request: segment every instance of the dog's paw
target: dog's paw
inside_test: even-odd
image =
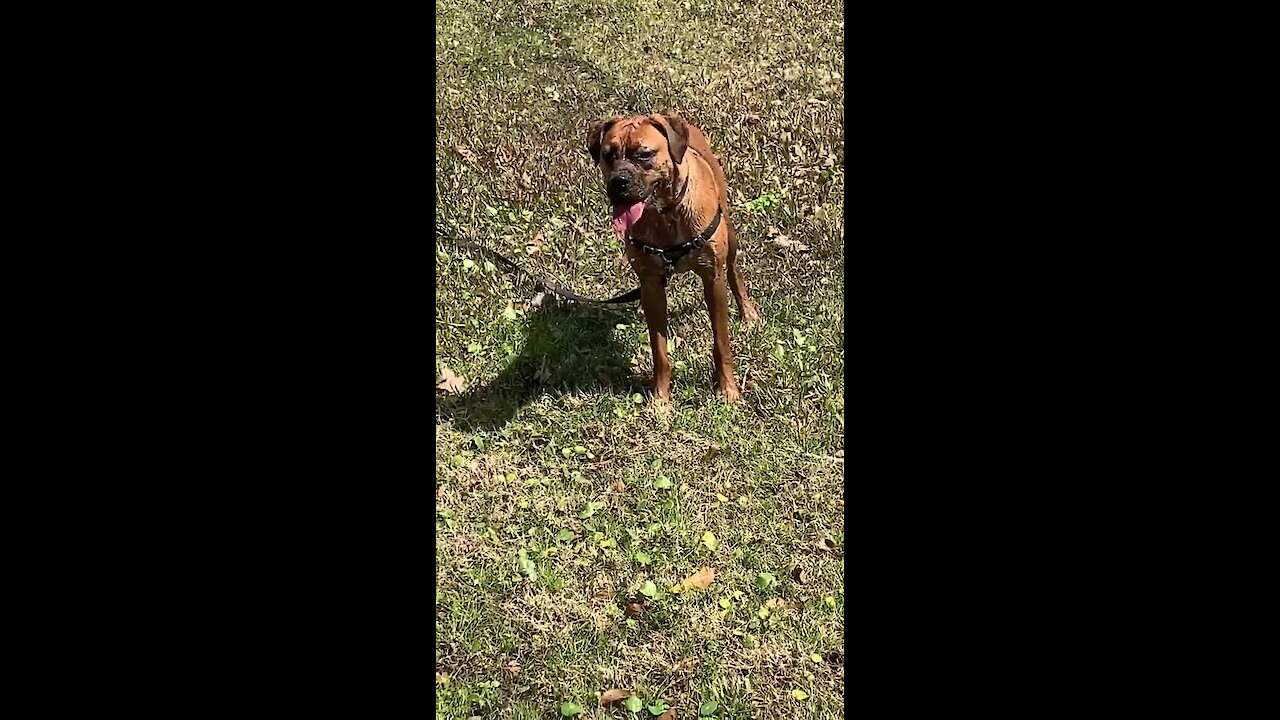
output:
[[[752,303],[740,308],[740,317],[743,327],[750,328],[759,325],[761,321],[761,317],[756,306]]]
[[[726,383],[723,387],[718,388],[716,392],[726,403],[736,403],[741,400],[742,396],[741,392],[736,382]]]

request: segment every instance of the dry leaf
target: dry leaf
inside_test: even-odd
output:
[[[626,606],[624,613],[628,616],[637,616],[643,614],[644,610],[644,605],[639,602],[629,602]]]
[[[503,668],[505,671],[514,675],[518,674],[521,671],[522,667],[519,663],[514,660],[510,660]]]
[[[477,162],[477,159],[474,153],[464,144],[459,144],[454,147],[460,155],[469,163],[473,164]]]
[[[809,246],[803,244],[798,241],[792,240],[786,235],[780,235],[771,239],[771,242],[777,246],[785,249],[789,249],[801,253],[809,251]]]
[[[539,292],[532,297],[529,303],[531,307],[538,307],[542,305],[545,297],[545,293]]]
[[[673,666],[669,671],[670,673],[689,671],[697,667],[701,661],[697,656],[692,656],[680,661]]]
[[[626,484],[621,478],[617,478],[614,482],[614,488],[616,492],[621,493],[625,493],[627,488]]]
[[[544,243],[544,236],[540,230],[525,247],[530,255],[537,254],[542,251]]]
[[[800,584],[803,584],[807,583],[808,577],[802,568],[796,565],[792,572],[792,576],[795,581]]]
[[[714,580],[714,570],[708,567],[703,567],[699,571],[688,577],[680,583],[669,590],[672,592],[677,593],[691,590],[707,588]]]
[[[436,389],[447,392],[463,393],[466,389],[466,384],[463,379],[455,375],[453,371],[447,366],[442,366],[442,374],[443,380],[436,385]]]
[[[828,552],[834,552],[838,549],[838,545],[832,540],[824,537],[818,540],[814,545],[820,550]]]
[[[448,673],[444,673],[436,672],[435,679],[437,684],[448,684],[450,680],[450,677]]]
[[[626,699],[632,695],[631,690],[617,689],[610,689],[601,694],[600,701],[600,705],[604,706],[610,703]]]
[[[676,708],[670,708],[660,716],[657,720],[675,720],[676,716]]]

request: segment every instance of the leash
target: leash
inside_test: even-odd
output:
[[[564,298],[581,302],[604,304],[617,304],[638,301],[642,293],[638,287],[628,292],[606,300],[587,297],[574,292],[541,276],[535,275],[523,269],[507,258],[494,250],[454,237],[438,236],[439,238],[449,240],[462,247],[474,250],[492,258],[513,273],[523,274],[533,279],[536,287],[547,291]]]
[[[543,289],[561,297],[581,302],[601,304],[617,304],[635,302],[641,298],[640,287],[606,300],[583,296],[545,278],[528,272],[506,257],[491,249],[453,236],[437,235],[441,239],[446,239],[461,247],[473,250],[492,258],[511,272],[525,275],[533,279],[536,288]],[[660,247],[645,244],[629,236],[628,241],[647,254],[661,256],[665,264],[663,282],[665,290],[674,270],[675,264],[689,252],[702,248],[714,234],[720,223],[723,210],[718,204],[716,213],[709,226],[692,240],[675,246]],[[683,197],[688,187],[689,179],[686,175],[674,202],[665,212],[674,208]]]

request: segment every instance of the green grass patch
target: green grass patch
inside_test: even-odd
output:
[[[711,385],[711,336],[700,284],[691,274],[676,277],[670,289],[671,324],[677,335],[672,406],[663,410],[635,400],[649,385],[651,366],[645,324],[637,306],[602,308],[535,300],[527,282],[442,239],[437,239],[436,380],[448,368],[467,389],[437,396],[436,661],[437,717],[554,718],[567,708],[578,718],[653,718],[667,704],[683,717],[764,718],[843,718],[844,151],[842,5],[783,2],[506,2],[443,0],[436,5],[437,225],[443,234],[479,242],[584,294],[603,298],[635,287],[634,274],[622,265],[599,179],[584,146],[588,122],[609,115],[674,110],[705,131],[727,174],[744,275],[764,320],[747,331],[731,309],[731,333],[744,399],[732,406],[715,397]],[[611,687],[632,690],[642,705],[634,715],[622,701],[601,709],[597,697]],[[708,589],[674,593],[671,588],[704,566],[716,573]]]

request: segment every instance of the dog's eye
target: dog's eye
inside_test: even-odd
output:
[[[637,158],[644,160],[648,160],[653,158],[656,153],[653,149],[643,149],[637,153]]]

